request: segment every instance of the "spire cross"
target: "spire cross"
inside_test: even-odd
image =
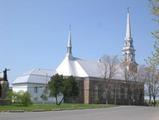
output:
[[[128,13],[130,13],[130,7],[128,7],[127,10]]]
[[[69,24],[69,31],[71,31],[71,24]]]

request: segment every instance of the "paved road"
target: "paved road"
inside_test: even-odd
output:
[[[116,107],[103,109],[85,110],[77,110],[59,111],[41,112],[31,112],[17,113],[1,112],[0,115],[0,120],[159,120],[159,106],[158,108],[150,107],[146,107],[128,106],[124,106],[120,107]]]

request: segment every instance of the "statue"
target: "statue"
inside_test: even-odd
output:
[[[9,69],[5,68],[3,71],[3,77],[4,81],[8,81],[7,75],[7,71],[9,71]]]
[[[9,69],[5,68],[3,71],[3,78],[0,78],[0,105],[8,104],[9,102],[10,101],[6,99],[7,97],[7,93],[9,89],[9,84],[7,76],[7,71],[9,71]]]

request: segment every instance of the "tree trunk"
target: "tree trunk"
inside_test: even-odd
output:
[[[154,103],[153,103],[155,107],[156,105],[156,96],[155,95],[153,97]]]
[[[109,92],[108,94],[108,88],[105,88],[105,104],[109,104],[108,103],[109,94],[108,96]]]
[[[63,97],[57,105],[61,105],[61,104],[64,99],[64,97]]]
[[[149,104],[151,104],[151,100],[152,96],[151,94],[151,90],[150,85],[148,89],[149,99]]]
[[[116,87],[115,85],[114,92],[114,104],[116,104]]]
[[[149,104],[151,104],[151,94],[149,94]]]
[[[56,100],[56,105],[58,105],[58,102],[57,95],[55,96]]]

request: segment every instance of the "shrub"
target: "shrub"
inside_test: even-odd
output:
[[[21,92],[16,92],[18,93],[14,92],[12,94],[12,103],[19,104],[17,105],[27,106],[32,104],[31,99],[31,97],[29,93],[27,92],[19,91]]]
[[[20,97],[21,97],[20,100],[21,98],[21,103],[23,106],[27,106],[32,104],[30,97],[31,99],[31,97],[29,93],[28,92],[24,92]]]

